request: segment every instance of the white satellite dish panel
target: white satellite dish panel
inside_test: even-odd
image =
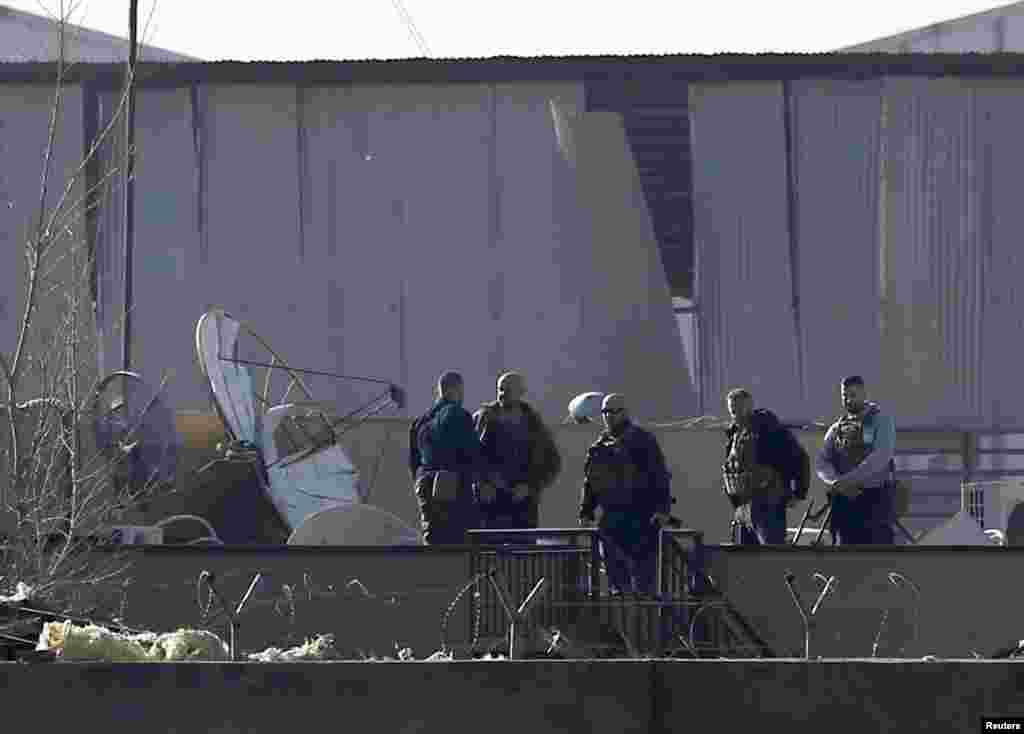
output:
[[[376,507],[364,504],[345,504],[335,506],[309,516],[287,541],[288,545],[347,545],[370,546],[405,545],[422,545],[421,533],[391,513]]]
[[[237,362],[239,336],[243,331],[243,325],[223,310],[213,308],[199,319],[196,329],[196,351],[201,370],[208,381],[215,403],[231,437],[257,447],[267,474],[267,493],[290,530],[294,531],[311,515],[334,505],[361,502],[358,472],[342,447],[334,443],[294,461],[281,460],[274,439],[275,430],[282,419],[298,411],[299,407],[291,403],[276,405],[263,412],[257,408],[255,383],[247,365]]]

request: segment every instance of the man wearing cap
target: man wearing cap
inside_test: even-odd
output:
[[[670,474],[662,451],[654,435],[630,421],[625,399],[621,394],[611,393],[602,400],[601,413],[605,429],[587,452],[579,516],[581,526],[594,526],[595,512],[599,507],[603,513],[596,523],[601,532],[601,544],[610,586],[617,592],[655,593],[658,534],[659,527],[669,522],[671,505]]]

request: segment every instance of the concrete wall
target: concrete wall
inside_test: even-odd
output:
[[[71,728],[88,719],[110,732],[275,732],[300,726],[304,732],[332,732],[348,726],[379,731],[428,734],[484,726],[492,732],[661,733],[696,727],[701,731],[758,731],[775,726],[792,733],[840,729],[844,731],[980,731],[981,716],[1020,716],[1024,710],[1018,694],[1018,667],[1013,663],[944,662],[931,664],[867,662],[799,663],[566,661],[534,662],[271,664],[138,664],[134,665],[56,664],[40,666],[0,664],[0,684],[17,706],[10,706],[6,718],[15,727],[44,720],[53,730]],[[60,690],[60,706],[53,706],[54,691]]]
[[[411,647],[417,656],[425,657],[441,648],[442,617],[470,576],[467,552],[423,547],[399,549],[361,548],[269,548],[235,546],[226,548],[204,549],[193,547],[152,547],[125,557],[132,562],[127,574],[126,624],[148,629],[172,630],[182,626],[195,627],[202,623],[196,599],[196,582],[203,569],[215,574],[218,590],[235,605],[243,597],[256,572],[264,576],[240,618],[239,649],[248,652],[300,643],[318,634],[334,633],[338,650],[355,660],[370,654],[395,656],[397,648]],[[448,623],[448,641],[455,646],[468,644],[470,637],[468,595],[452,611]],[[118,609],[122,601],[115,589],[98,590],[97,602],[106,609]],[[295,615],[283,600],[282,585],[293,587],[295,594]],[[223,621],[211,628],[227,641],[229,629]]]
[[[803,633],[799,616],[783,581],[786,570],[794,572],[801,595],[812,605],[821,587],[812,577],[815,572],[838,577],[837,590],[822,603],[811,648],[812,656],[870,658],[877,636],[879,657],[971,658],[974,652],[985,657],[1023,637],[1019,611],[1024,597],[1012,580],[1022,551],[1002,548],[909,547],[872,550],[827,547],[817,550],[806,547],[749,549],[713,545],[704,547],[708,572],[740,613],[746,617],[779,656],[803,656]],[[200,624],[200,613],[195,600],[196,579],[204,569],[216,574],[225,597],[238,601],[257,571],[266,576],[242,616],[239,648],[248,652],[324,633],[335,633],[339,650],[358,659],[358,651],[393,654],[396,646],[412,648],[421,658],[441,648],[441,618],[471,577],[468,552],[457,548],[381,548],[359,547],[278,548],[234,546],[225,548],[153,547],[132,549],[124,556],[128,563],[125,609],[126,624],[161,631]],[[452,610],[448,626],[449,643],[460,646],[470,641],[469,597],[464,595]],[[122,601],[119,587],[98,587],[96,603],[104,610],[118,610]],[[920,590],[918,606],[911,590],[896,588],[886,579],[889,572],[900,573]],[[280,602],[284,583],[296,589],[295,623]],[[368,592],[346,586],[357,578]],[[227,626],[222,622],[213,628],[226,638]],[[886,625],[879,634],[882,612],[889,609]]]
[[[1022,555],[1018,549],[990,547],[904,547],[897,550],[781,548],[765,548],[753,553],[737,547],[711,548],[707,556],[711,574],[729,598],[781,655],[803,650],[803,634],[800,618],[783,580],[786,570],[797,575],[797,585],[808,604],[813,604],[822,586],[812,578],[814,572],[837,577],[837,591],[822,602],[812,643],[812,655],[869,657],[880,627],[883,610],[891,609],[879,643],[879,655],[936,656],[968,658],[975,652],[985,656],[1021,638],[1020,610],[1024,604],[1024,594],[1013,580]],[[920,593],[916,634],[914,630],[915,602],[913,591],[896,587],[886,578],[889,572],[898,572],[917,585]]]

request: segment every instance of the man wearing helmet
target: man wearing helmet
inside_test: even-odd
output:
[[[794,502],[806,498],[810,481],[810,457],[790,431],[783,426],[771,411],[755,408],[752,394],[744,389],[734,389],[727,394],[727,406],[733,423],[727,428],[726,458],[722,468],[724,489],[734,508],[734,526],[737,530],[736,542],[743,545],[780,544],[785,542],[786,507]]]
[[[653,434],[638,427],[629,419],[624,396],[612,393],[603,398],[601,413],[605,429],[588,451],[585,467],[579,518],[581,526],[592,526],[595,522],[595,510],[600,507],[602,514],[597,524],[601,531],[601,544],[610,586],[620,592],[655,593],[658,526],[669,522],[671,505],[670,476],[662,451]]]

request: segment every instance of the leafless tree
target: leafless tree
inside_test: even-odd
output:
[[[140,429],[153,402],[123,420],[105,442],[95,432],[98,420],[108,427],[117,421],[110,401],[128,375],[99,375],[95,299],[93,286],[95,254],[86,235],[85,219],[116,192],[125,157],[111,156],[98,175],[86,175],[87,170],[96,171],[101,149],[114,140],[133,78],[129,77],[115,111],[65,180],[55,181],[53,155],[61,132],[68,72],[75,64],[66,59],[68,20],[75,7],[61,1],[56,24],[58,36],[56,76],[43,157],[38,202],[24,233],[25,283],[13,351],[0,350],[0,596],[22,581],[34,589],[36,598],[66,605],[84,597],[79,592],[113,581],[128,567],[123,558],[104,543],[108,528],[129,518],[136,507],[169,488],[161,477],[132,474],[132,452],[138,444]],[[162,394],[166,376],[156,394]]]

